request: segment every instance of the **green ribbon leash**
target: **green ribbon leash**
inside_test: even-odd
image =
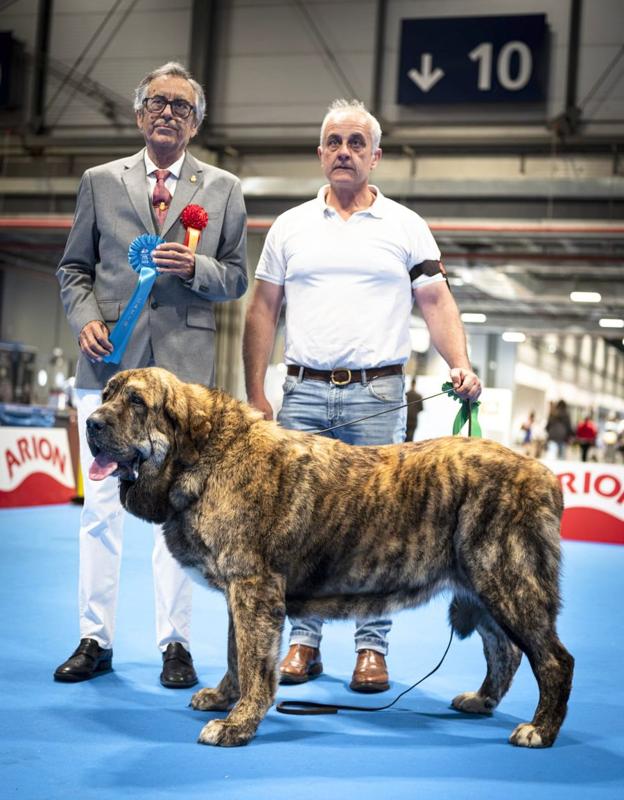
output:
[[[468,436],[482,438],[482,433],[478,418],[478,413],[479,401],[472,402],[465,400],[458,396],[454,390],[451,382],[447,382],[442,385],[442,391],[447,393],[450,398],[459,401],[461,406],[453,422],[453,435],[459,434],[464,425],[468,422]]]

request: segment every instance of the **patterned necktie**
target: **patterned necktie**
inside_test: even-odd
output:
[[[164,224],[172,197],[170,192],[165,185],[167,178],[171,175],[170,171],[162,169],[158,169],[153,172],[156,178],[156,183],[152,197],[152,202],[160,227]]]

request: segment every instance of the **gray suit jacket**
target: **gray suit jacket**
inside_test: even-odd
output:
[[[85,324],[93,320],[102,320],[112,329],[134,291],[138,276],[127,263],[128,246],[142,233],[159,233],[165,240],[183,242],[185,231],[179,220],[180,212],[190,203],[202,206],[208,212],[208,221],[196,252],[196,268],[193,280],[186,282],[175,276],[159,275],[135,328],[121,364],[92,363],[81,353],[77,367],[76,388],[102,388],[110,376],[122,369],[141,367],[152,363],[170,370],[183,380],[211,385],[214,378],[214,339],[215,333],[214,302],[241,297],[247,287],[246,254],[246,217],[240,182],[232,174],[199,161],[187,152],[166,221],[161,231],[157,231],[152,213],[142,150],[138,154],[87,170],[80,183],[74,220],[57,273],[61,288],[61,296],[70,326],[77,338]]]

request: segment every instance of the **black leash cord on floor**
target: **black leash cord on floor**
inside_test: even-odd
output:
[[[427,674],[398,695],[393,701],[383,706],[371,707],[351,705],[317,703],[310,701],[283,701],[276,705],[276,710],[281,713],[292,715],[308,715],[337,714],[339,710],[374,712],[385,710],[391,708],[402,697],[423,682],[437,671],[443,663],[449,651],[453,638],[454,630],[451,625],[451,631],[448,643],[444,652],[438,664]]]

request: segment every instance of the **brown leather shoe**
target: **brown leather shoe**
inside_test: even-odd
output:
[[[376,693],[388,690],[390,686],[388,673],[384,655],[376,651],[368,649],[358,651],[356,664],[354,670],[350,686],[353,691],[364,693]]]
[[[300,644],[294,644],[289,647],[288,653],[282,661],[279,670],[281,684],[300,684],[317,677],[322,673],[323,667],[319,649]]]

